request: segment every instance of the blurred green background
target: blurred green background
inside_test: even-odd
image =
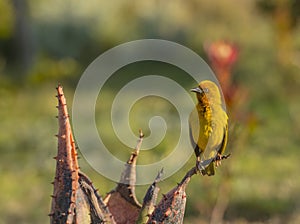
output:
[[[63,85],[70,111],[76,85],[84,69],[99,55],[106,50],[124,42],[144,38],[159,38],[174,41],[191,48],[208,62],[203,45],[218,40],[226,40],[236,44],[239,52],[238,59],[232,71],[232,81],[247,92],[246,97],[238,110],[247,118],[235,120],[228,150],[233,152],[232,158],[224,162],[214,177],[195,176],[188,187],[185,223],[209,223],[213,214],[219,214],[224,223],[300,223],[300,180],[299,176],[300,140],[300,27],[299,22],[300,2],[296,0],[222,0],[209,2],[204,0],[174,1],[116,1],[0,0],[0,219],[0,223],[49,223],[50,197],[53,189],[51,183],[54,177],[55,163],[52,157],[56,155],[57,140],[54,136],[57,132],[55,88],[59,82]],[[136,77],[137,71],[149,72],[149,66],[162,74],[167,73],[187,88],[193,87],[194,83],[180,70],[161,64],[149,65],[137,64],[120,71],[122,78],[112,78],[103,90],[106,101],[97,104],[97,124],[104,136],[107,144],[114,154],[125,161],[129,157],[130,150],[115,139],[109,124],[101,119],[102,114],[108,113],[114,96],[120,87]],[[144,106],[155,103],[150,112],[155,115],[156,111],[162,112],[173,126],[168,129],[168,134],[158,149],[141,153],[140,162],[152,162],[168,154],[174,142],[168,136],[178,136],[178,127],[172,123],[179,120],[173,107],[161,99],[150,98],[145,102],[139,102],[133,109],[131,124],[134,131],[141,127],[148,134],[148,111]],[[82,170],[93,180],[95,186],[99,188],[102,196],[116,185],[94,171],[82,158],[79,162]],[[180,181],[184,174],[194,163],[193,157],[188,164],[173,176],[160,183],[161,192],[167,192]],[[138,186],[137,191],[140,202],[147,186]],[[216,209],[223,202],[223,212]]]

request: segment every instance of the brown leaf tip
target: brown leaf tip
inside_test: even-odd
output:
[[[140,130],[139,128],[139,137],[140,139],[144,137],[144,135],[141,128]]]

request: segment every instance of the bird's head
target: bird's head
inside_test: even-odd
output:
[[[191,89],[191,91],[196,93],[199,103],[205,104],[209,104],[214,103],[221,104],[222,100],[219,88],[218,87],[214,82],[207,80],[206,80],[199,83],[198,87]]]

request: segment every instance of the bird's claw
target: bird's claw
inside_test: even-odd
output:
[[[216,168],[217,167],[221,165],[221,161],[230,157],[232,155],[230,153],[226,155],[222,155],[218,153],[215,159],[216,164]]]

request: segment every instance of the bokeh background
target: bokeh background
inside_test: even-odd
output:
[[[300,24],[300,2],[296,0],[228,0],[210,1],[200,0],[180,1],[128,1],[118,0],[112,1],[0,0],[0,223],[49,223],[50,199],[55,169],[55,161],[51,158],[56,155],[57,140],[54,136],[57,131],[55,88],[59,82],[63,85],[70,111],[74,92],[83,70],[102,52],[121,43],[142,38],[159,38],[174,41],[191,48],[211,64],[221,79],[224,74],[228,77],[224,91],[228,94],[231,123],[228,151],[232,152],[232,157],[223,163],[214,177],[194,176],[188,187],[185,223],[300,223],[300,180],[299,176],[300,140]],[[100,118],[109,112],[113,97],[121,87],[137,75],[150,70],[168,74],[188,89],[195,85],[183,72],[171,66],[150,62],[128,66],[111,78],[103,90],[105,100],[97,103],[97,125],[113,154],[126,161],[131,150],[117,141],[110,125]],[[149,97],[148,101],[136,103],[130,116],[132,129],[137,131],[140,126],[144,129],[145,135],[149,134],[147,123],[151,114],[162,112],[171,126],[165,139],[157,149],[140,154],[140,162],[152,162],[169,153],[176,139],[167,136],[178,136],[176,122],[178,118],[173,107],[163,100]],[[79,162],[82,170],[91,178],[102,195],[111,190],[116,184],[99,175],[83,158]],[[219,65],[209,50],[214,42],[225,43],[236,51],[235,60]],[[180,181],[184,174],[194,163],[194,157],[188,164],[173,176],[160,183],[161,192],[167,192]],[[147,186],[139,186],[136,191],[141,202]],[[154,105],[149,113],[146,106],[150,103]]]

